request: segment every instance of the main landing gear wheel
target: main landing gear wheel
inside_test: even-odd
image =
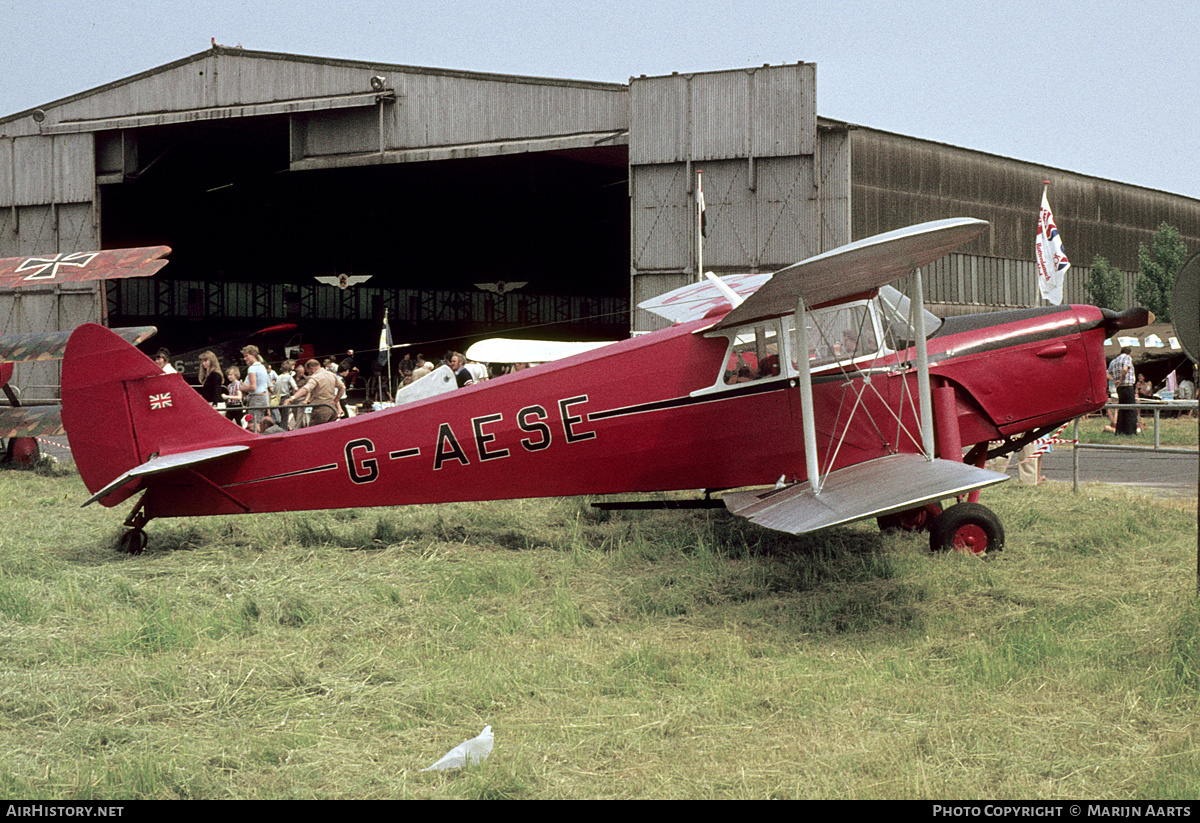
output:
[[[943,511],[941,506],[937,503],[931,503],[921,507],[883,516],[877,518],[878,527],[882,532],[893,531],[916,531],[929,530],[933,522]]]
[[[1004,545],[1004,531],[999,519],[990,509],[978,503],[962,502],[948,508],[934,520],[930,532],[930,549],[936,552],[953,550],[966,552],[979,556],[1000,551]]]

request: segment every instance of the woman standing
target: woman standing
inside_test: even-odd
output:
[[[250,412],[253,418],[253,428],[257,431],[262,418],[269,406],[269,378],[266,368],[261,361],[261,356],[257,346],[249,345],[241,349],[247,368],[247,380],[241,384],[244,404]]]
[[[221,400],[222,388],[221,368],[217,355],[211,351],[205,351],[200,356],[200,365],[198,379],[200,385],[199,392],[206,401],[214,406]]]

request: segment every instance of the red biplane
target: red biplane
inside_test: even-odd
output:
[[[375,413],[281,434],[255,436],[207,406],[178,375],[163,375],[149,359],[100,325],[81,326],[68,342],[63,369],[63,418],[80,473],[94,500],[111,507],[143,491],[127,522],[126,547],[136,553],[146,544],[144,526],[152,518],[515,498],[704,489],[694,506],[720,506],[769,528],[798,534],[869,517],[912,525],[932,513],[931,538],[936,549],[960,544],[977,553],[1001,548],[1004,532],[992,512],[969,500],[940,511],[939,504],[1008,478],[981,467],[988,456],[1010,452],[1061,422],[1102,407],[1108,393],[1102,342],[1114,329],[1144,324],[1143,309],[1117,315],[1091,306],[1058,306],[937,320],[922,308],[919,269],[988,229],[984,221],[961,218],[932,222],[859,241],[767,275],[742,275],[688,286],[641,305],[676,322],[672,327]],[[914,294],[908,299],[888,284],[911,274]]]
[[[165,266],[170,247],[153,247],[67,253],[0,259],[0,290],[98,280],[151,276]],[[55,405],[23,406],[11,383],[15,362],[48,360],[61,358],[70,332],[47,332],[0,336],[0,386],[11,405],[0,407],[0,439],[10,438],[10,459],[17,443],[25,443],[22,456],[36,454],[35,436],[63,435],[59,406]],[[115,330],[119,335],[135,345],[155,334],[155,328],[149,326]]]

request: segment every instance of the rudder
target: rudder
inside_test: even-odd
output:
[[[156,456],[215,446],[243,443],[253,436],[214,410],[179,374],[164,374],[151,359],[105,327],[86,323],[75,330],[68,341],[62,368],[62,418],[75,463],[88,490],[94,493],[119,476]],[[102,501],[107,506],[115,505],[137,489],[130,489],[126,494],[113,494]]]

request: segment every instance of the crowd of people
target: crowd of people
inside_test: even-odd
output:
[[[240,350],[241,365],[229,364],[223,369],[219,356],[211,350],[201,353],[195,388],[204,400],[244,427],[262,433],[275,433],[323,424],[347,415],[345,401],[347,389],[358,376],[353,350],[349,350],[340,363],[331,358],[311,359],[301,363],[288,359],[281,362],[278,371],[264,359],[257,346],[249,345]],[[462,353],[451,350],[436,363],[421,354],[406,354],[399,359],[395,375],[396,391],[420,379],[442,365],[449,366],[459,387],[475,384],[491,378],[528,368],[530,363],[494,364],[490,366],[467,359]],[[174,373],[169,350],[159,349],[154,358],[164,372]],[[376,378],[380,377],[385,367],[377,367]]]
[[[460,352],[451,350],[446,352],[437,364],[419,353],[414,357],[408,354],[400,359],[398,369],[398,389],[405,387],[427,375],[441,365],[447,365],[454,374],[459,387],[470,385],[495,377],[529,368],[530,363],[493,364],[489,367],[480,362],[469,360]]]
[[[260,433],[274,433],[327,423],[345,415],[346,382],[338,373],[338,366],[328,357],[324,363],[312,358],[302,364],[288,358],[281,363],[278,372],[264,360],[257,346],[250,345],[241,349],[240,355],[245,366],[245,380],[240,366],[231,364],[223,372],[219,356],[211,350],[200,354],[197,390],[203,399],[241,425]],[[155,358],[165,371],[173,372],[168,351],[161,348]]]

